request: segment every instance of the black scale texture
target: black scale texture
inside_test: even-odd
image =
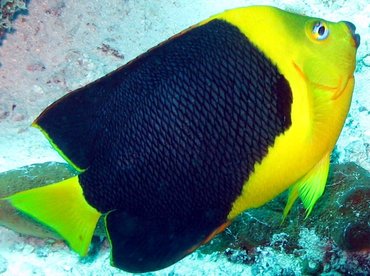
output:
[[[79,177],[88,202],[102,212],[118,209],[140,217],[177,218],[192,218],[197,212],[205,213],[211,210],[217,210],[219,222],[225,219],[253,168],[254,164],[261,161],[277,136],[289,128],[292,96],[289,85],[273,64],[235,27],[224,21],[214,20],[207,24],[190,30],[186,33],[159,46],[131,63],[123,69],[115,72],[103,81],[107,93],[111,93],[110,100],[100,109],[103,125],[89,157],[91,166]]]
[[[46,110],[36,121],[71,160],[87,170],[79,176],[86,200],[100,211],[121,210],[131,215],[146,218],[180,218],[184,223],[193,224],[197,219],[212,218],[216,226],[224,222],[234,202],[253,169],[254,164],[261,161],[277,136],[289,128],[292,97],[289,85],[273,63],[268,59],[234,26],[221,20],[214,20],[204,25],[193,29],[168,41],[107,76],[61,99]]]

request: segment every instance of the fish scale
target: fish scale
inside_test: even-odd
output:
[[[188,213],[192,214],[192,202],[201,202],[199,206],[194,206],[194,210],[207,209],[211,206],[221,206],[226,214],[230,210],[232,201],[240,192],[243,185],[252,169],[254,163],[262,159],[277,134],[284,131],[284,122],[279,122],[280,114],[271,114],[263,110],[266,103],[277,106],[277,99],[273,87],[265,92],[260,79],[251,77],[256,69],[269,72],[270,83],[284,80],[272,64],[261,62],[261,55],[236,28],[222,21],[216,20],[202,27],[190,31],[181,38],[171,41],[156,50],[159,54],[153,62],[150,58],[145,59],[142,66],[135,66],[135,73],[122,80],[122,88],[116,92],[116,102],[126,101],[126,96],[141,103],[134,103],[140,110],[124,116],[113,118],[112,124],[120,126],[120,121],[128,120],[107,137],[102,137],[100,143],[114,145],[116,153],[126,152],[128,147],[142,157],[129,166],[127,174],[125,167],[117,168],[116,177],[107,178],[105,164],[109,164],[109,169],[114,168],[114,161],[120,157],[107,149],[99,148],[99,142],[94,150],[95,155],[93,164],[80,178],[88,202],[102,212],[114,209],[135,210],[141,209],[144,215],[154,216],[153,209],[161,216],[177,215],[184,210],[173,210],[174,206],[190,205]],[[150,200],[148,195],[159,194],[156,183],[164,181],[181,196],[169,199],[163,199],[166,203]],[[209,185],[208,198],[197,201],[192,196],[198,197],[201,189],[198,183]],[[226,187],[233,186],[234,192],[229,195],[230,199],[225,201],[224,194],[219,192],[219,187]],[[229,171],[230,167],[235,174],[244,176],[233,179],[222,177],[218,171]],[[141,81],[142,75],[151,72],[149,77],[156,85]],[[201,163],[202,173],[192,165],[195,157]],[[105,191],[98,191],[94,182],[104,183]],[[240,83],[243,78],[247,86],[229,86],[233,82]],[[285,113],[289,117],[288,108],[282,109],[275,108],[276,113]],[[143,199],[133,198],[133,192],[143,193]],[[225,58],[233,61],[231,66],[219,61]],[[186,190],[193,191],[191,198],[184,196]],[[234,50],[234,40],[243,43]],[[195,39],[200,46],[194,48],[192,43]],[[162,66],[159,71],[154,68],[153,64]],[[249,133],[243,131],[249,123]],[[143,93],[133,97],[129,93]],[[248,60],[251,53],[257,57]],[[260,133],[260,129],[265,129],[263,137]],[[196,62],[198,57],[205,62]],[[131,83],[137,88],[131,90]],[[172,208],[166,208],[167,204],[171,204]],[[102,198],[102,192],[108,197]],[[176,45],[182,43],[181,49]],[[114,136],[121,138],[115,141]],[[216,38],[214,30],[218,30]],[[210,152],[214,156],[206,156]],[[207,162],[208,157],[213,163]],[[243,144],[250,145],[243,148]],[[171,68],[180,68],[175,71]],[[153,144],[156,150],[154,155]],[[123,102],[122,106],[128,105]]]

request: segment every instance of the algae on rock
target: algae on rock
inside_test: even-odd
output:
[[[11,29],[11,22],[13,19],[15,14],[20,11],[22,10],[26,10],[26,2],[22,0],[0,0],[0,38],[2,37],[5,32]]]

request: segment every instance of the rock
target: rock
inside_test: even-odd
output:
[[[323,271],[323,267],[321,262],[312,260],[304,259],[303,263],[302,264],[302,273],[306,275],[318,275]]]
[[[20,191],[43,186],[69,178],[77,174],[67,163],[47,162],[40,164],[35,164],[23,167],[2,173],[0,173],[0,199]],[[0,201],[0,226],[4,226],[10,229],[20,233],[42,238],[51,238],[61,240],[60,236],[55,233],[33,219],[23,215],[16,210],[5,201]],[[96,230],[96,234],[100,236],[105,236],[105,229],[101,218]]]
[[[26,10],[26,1],[20,0],[13,0],[15,1],[9,0],[3,0],[5,1],[1,1],[0,10],[0,38],[2,38],[2,36],[5,30],[10,30],[11,28],[11,21],[13,21],[14,17],[14,15],[18,12],[22,10]]]
[[[67,164],[51,162],[31,165],[8,171],[0,174],[0,198],[8,196],[17,192],[50,184],[75,175],[75,174]],[[0,226],[4,226],[15,231],[23,234],[32,235],[37,237],[48,238],[48,237],[60,239],[60,237],[34,220],[19,213],[5,201],[0,201]]]
[[[369,250],[370,252],[370,228],[369,223],[360,223],[352,222],[345,229],[340,241],[341,246],[345,249],[352,251]]]
[[[6,172],[0,173],[0,197],[8,196],[14,193],[28,189],[33,188],[44,186],[76,175],[76,173],[72,170],[70,166],[64,163],[50,162],[39,164],[34,164],[12,170]]]
[[[286,220],[282,223],[282,215],[287,196],[286,192],[260,208],[248,211],[236,219],[234,223],[211,243],[202,247],[201,251],[205,253],[214,251],[225,252],[231,261],[239,258],[248,259],[244,256],[236,253],[229,254],[226,248],[230,248],[248,253],[249,260],[258,259],[255,248],[270,246],[277,251],[298,255],[302,257],[302,274],[313,274],[322,272],[332,272],[334,268],[346,271],[345,266],[354,268],[356,262],[369,263],[361,267],[362,271],[370,272],[370,173],[354,163],[332,164],[327,186],[323,195],[317,202],[311,215],[305,220],[305,211],[301,202],[295,203]],[[318,241],[310,241],[311,245],[303,245],[300,235],[305,228],[314,230],[315,234],[310,235],[316,237]],[[338,251],[338,257],[327,258],[328,251]],[[311,252],[301,250],[319,242],[320,246],[311,248]]]
[[[370,249],[370,239],[369,237],[370,227],[369,223],[370,219],[370,173],[365,170],[354,163],[349,163],[345,164],[334,164],[326,191],[321,199],[317,202],[317,208],[312,216],[307,220],[306,227],[313,227],[320,235],[332,238],[339,247],[345,250],[349,249],[354,250],[359,250],[367,248]],[[361,248],[358,244],[359,237],[366,238],[361,241]]]
[[[222,236],[222,239],[228,240],[232,247],[247,248],[270,244],[272,240],[273,234],[282,233],[286,233],[286,238],[284,246],[285,250],[291,251],[298,248],[297,244],[301,227],[305,227],[314,229],[318,235],[331,238],[343,249],[347,249],[360,250],[366,248],[370,248],[369,236],[370,230],[368,222],[370,221],[370,173],[353,163],[345,164],[333,164],[326,189],[325,193],[318,201],[313,211],[309,217],[305,219],[305,211],[301,202],[295,204],[292,209],[285,222],[282,224],[282,214],[285,204],[287,193],[285,193],[260,208],[248,211],[237,219]],[[224,243],[218,242],[219,246]],[[361,239],[361,247],[359,244]]]
[[[352,252],[344,251],[339,248],[334,244],[329,243],[325,251],[325,255],[323,259],[324,263],[324,268],[323,272],[328,273],[328,272],[333,273],[333,272],[338,273],[334,275],[370,275],[370,251],[362,251]]]

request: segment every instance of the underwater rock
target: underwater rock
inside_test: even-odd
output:
[[[228,242],[228,246],[239,248],[252,248],[258,246],[271,244],[274,233],[286,233],[287,239],[284,245],[285,250],[291,251],[297,248],[297,243],[299,236],[300,228],[304,227],[315,230],[317,234],[326,237],[332,238],[341,249],[358,250],[370,248],[370,228],[369,224],[370,218],[370,173],[354,163],[347,163],[345,164],[332,164],[332,166],[327,186],[323,195],[319,200],[310,216],[305,220],[305,210],[302,204],[295,204],[290,213],[284,222],[282,222],[282,214],[286,201],[287,193],[284,193],[267,204],[259,208],[247,211],[235,221],[221,237]],[[226,243],[217,241],[213,244],[221,246]],[[215,249],[222,250],[220,247]]]
[[[270,247],[278,251],[303,257],[302,268],[302,274],[317,274],[323,272],[337,271],[341,273],[349,273],[357,269],[355,263],[360,263],[364,264],[357,271],[370,274],[370,173],[354,163],[332,164],[328,182],[325,192],[319,200],[310,216],[305,220],[305,210],[301,203],[294,205],[286,220],[282,223],[282,214],[286,203],[287,193],[281,195],[267,204],[257,209],[249,210],[239,217],[225,232],[221,234],[211,243],[202,247],[201,252],[206,253],[214,251],[224,252],[228,257],[230,248],[241,252],[233,251],[231,260],[239,259],[248,260],[248,264],[254,262],[250,260],[258,259],[258,247]],[[312,252],[302,251],[302,247],[307,249],[310,245],[302,245],[302,229],[312,229],[314,233],[305,236],[316,237],[317,241],[311,239],[310,243],[318,245]],[[249,257],[244,257],[246,252]]]
[[[35,164],[0,173],[0,197],[8,196],[17,192],[32,188],[44,186],[66,178],[72,177],[76,174],[70,166],[64,163],[50,162],[39,164]]]
[[[354,163],[349,163],[345,164],[334,164],[329,180],[326,191],[321,200],[317,203],[317,208],[312,216],[307,219],[306,226],[315,228],[318,233],[323,236],[331,237],[341,249],[354,251],[359,250],[366,249],[370,250],[370,179],[370,173]]]
[[[3,36],[4,32],[11,29],[11,22],[13,19],[15,14],[20,11],[22,10],[26,10],[27,9],[26,5],[26,1],[20,0],[5,0],[0,2],[0,38]]]
[[[350,223],[345,230],[340,241],[343,248],[352,251],[366,250],[370,250],[370,227],[368,223],[367,224],[361,223]]]
[[[305,259],[304,260],[302,264],[302,273],[306,275],[317,275],[323,271],[323,267],[321,262],[313,260]]]
[[[0,198],[8,196],[17,192],[36,187],[44,186],[74,175],[74,173],[67,164],[60,163],[48,162],[49,163],[35,164],[8,171],[0,174]],[[22,215],[5,201],[0,201],[0,226],[4,226],[17,232],[43,238],[51,238],[60,239],[56,234],[30,218]]]
[[[337,273],[333,275],[370,275],[370,251],[361,251],[351,252],[342,250],[333,243],[328,243],[328,245],[325,249],[325,254],[323,260],[324,268],[324,272]]]

